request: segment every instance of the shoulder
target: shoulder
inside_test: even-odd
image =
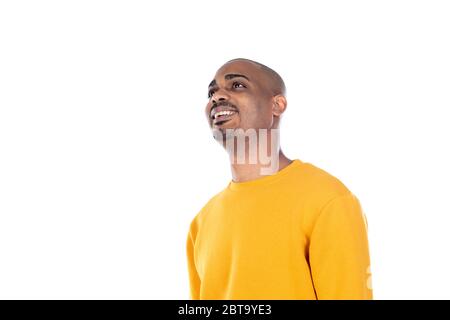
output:
[[[219,201],[222,196],[224,192],[224,190],[222,190],[211,197],[203,206],[197,213],[192,220],[190,224],[190,228],[189,228],[191,236],[195,239],[196,236],[206,216],[208,216],[208,213],[212,211],[217,202]]]
[[[350,194],[351,192],[343,182],[337,177],[325,170],[311,163],[303,162],[297,171],[298,176],[297,179],[302,186],[305,192],[320,202],[326,202],[337,196]]]
[[[343,182],[337,177],[325,170],[313,164],[305,162],[298,171],[298,176],[296,180],[299,181],[298,185],[300,192],[295,192],[302,195],[302,209],[303,222],[305,230],[311,231],[321,213],[329,211],[345,215],[349,212],[359,208],[359,200]]]

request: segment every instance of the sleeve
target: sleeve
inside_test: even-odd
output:
[[[200,279],[195,265],[194,254],[194,240],[192,236],[192,231],[190,230],[188,235],[187,242],[187,255],[188,269],[190,289],[190,297],[192,300],[196,300],[200,299]]]
[[[336,300],[340,299],[347,300],[372,300],[373,296],[371,283],[369,250],[366,218],[362,210],[358,199],[352,193],[338,196],[329,201],[322,209],[315,223],[310,237],[309,254],[309,260],[312,278],[316,292],[317,300]]]

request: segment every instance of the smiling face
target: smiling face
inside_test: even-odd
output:
[[[241,129],[246,130],[251,128],[256,129],[269,129],[277,127],[278,123],[278,118],[284,110],[286,106],[285,99],[281,96],[285,105],[280,107],[280,95],[284,93],[282,89],[275,88],[274,81],[268,72],[256,63],[248,60],[240,60],[233,60],[223,65],[216,73],[214,79],[210,84],[208,88],[208,101],[205,111],[211,129],[216,129],[224,132],[227,129]]]

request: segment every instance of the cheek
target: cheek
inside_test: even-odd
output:
[[[272,122],[272,118],[271,107],[265,103],[259,103],[249,105],[249,107],[246,111],[245,116],[245,123],[252,124],[256,127],[261,128],[269,128]]]
[[[207,119],[209,119],[209,115],[210,111],[209,113],[210,107],[210,103],[208,103],[205,108],[204,110],[205,116],[206,114]]]

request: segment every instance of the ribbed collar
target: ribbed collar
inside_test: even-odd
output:
[[[234,191],[240,190],[251,189],[257,187],[266,185],[280,178],[281,177],[286,175],[293,171],[296,168],[302,165],[304,163],[298,159],[294,159],[289,165],[280,170],[274,174],[260,177],[260,178],[253,180],[242,182],[236,182],[232,180],[228,184],[227,188]]]

